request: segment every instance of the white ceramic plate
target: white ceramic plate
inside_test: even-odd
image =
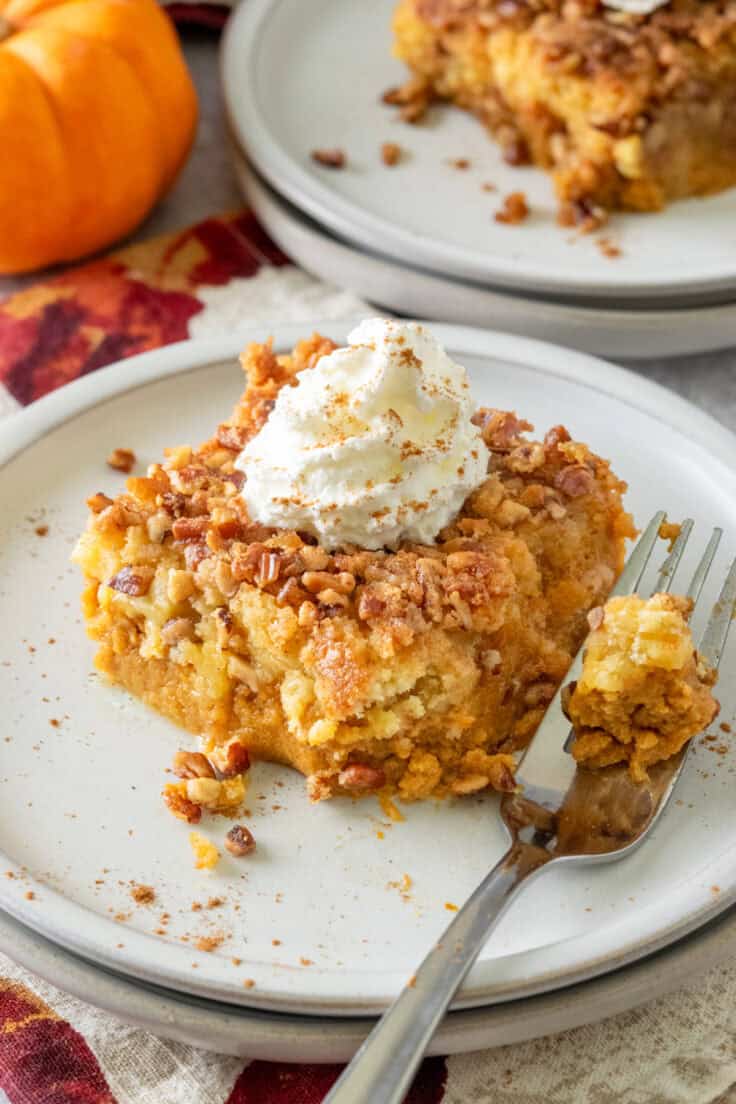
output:
[[[337,1062],[349,1060],[374,1023],[369,1019],[300,1016],[239,1008],[153,986],[91,964],[42,937],[0,910],[0,950],[51,984],[134,1025],[170,1039],[222,1053],[273,1061],[302,1062]],[[696,933],[645,959],[594,980],[543,995],[448,1014],[430,1043],[428,1054],[447,1055],[512,1044],[596,1022],[662,996],[689,983],[732,956],[736,925],[736,913],[732,908]]]
[[[656,358],[732,347],[736,338],[736,304],[653,310],[621,310],[565,304],[497,292],[475,284],[434,275],[360,249],[336,238],[274,191],[255,172],[240,151],[233,152],[236,173],[246,199],[272,237],[290,258],[314,275],[348,289],[372,303],[406,314],[470,325],[482,325],[518,335],[562,343],[585,352],[617,358]]]
[[[0,481],[4,538],[0,546],[0,687],[4,714],[0,742],[0,907],[66,947],[120,971],[191,993],[280,1010],[342,1015],[377,1011],[394,996],[449,918],[445,903],[461,904],[504,846],[493,798],[412,806],[404,823],[388,824],[373,802],[334,801],[310,808],[301,778],[282,768],[261,764],[253,770],[247,819],[260,843],[257,855],[246,864],[226,856],[212,875],[194,872],[185,825],[171,817],[157,796],[173,753],[188,737],[135,701],[90,676],[93,647],[85,640],[78,610],[80,580],[67,558],[85,518],[84,497],[97,488],[114,493],[124,481],[103,462],[112,445],[132,447],[145,465],[167,444],[201,440],[228,411],[242,386],[234,357],[245,340],[266,336],[262,329],[221,340],[174,345],[102,371],[43,399],[3,429]],[[511,908],[468,979],[457,1007],[516,998],[588,978],[649,953],[706,921],[736,898],[736,814],[732,795],[734,759],[698,747],[677,796],[650,843],[623,865],[545,873]],[[593,443],[632,484],[630,503],[640,521],[662,506],[676,517],[692,512],[704,530],[719,521],[728,533],[716,567],[722,570],[736,534],[736,441],[725,429],[677,397],[605,362],[543,344],[468,329],[436,326],[438,337],[469,370],[477,401],[519,409],[542,429],[564,420],[575,434]],[[724,660],[723,719],[732,719],[736,702],[734,639]],[[129,895],[132,881],[155,887],[155,906],[135,906]],[[275,345],[283,349],[317,323],[278,330]],[[211,954],[193,948],[200,934],[227,937]],[[192,912],[191,904],[216,895],[226,900],[221,907]],[[227,825],[220,820],[204,826],[211,839],[221,839]],[[406,898],[395,887],[405,873],[413,880]],[[325,331],[342,341],[341,326],[327,322]],[[171,916],[164,935],[156,934],[164,910]]]
[[[382,91],[405,80],[407,69],[391,56],[391,16],[396,0],[350,3],[339,0],[250,0],[237,8],[226,29],[223,50],[223,85],[226,105],[237,140],[267,181],[297,206],[350,242],[441,273],[488,283],[563,296],[631,298],[699,294],[736,287],[736,189],[705,199],[684,200],[653,216],[617,215],[605,232],[623,251],[615,261],[601,255],[592,235],[580,237],[557,227],[551,178],[537,169],[508,167],[479,123],[458,109],[436,108],[427,124],[411,128],[398,122],[393,110],[379,102]],[[526,192],[533,214],[523,225],[501,226],[492,218],[504,194],[518,190]],[[342,147],[350,165],[342,172],[320,167],[310,159],[312,149]],[[404,164],[389,169],[380,162],[380,144],[392,139],[411,153]],[[459,157],[469,158],[473,166],[463,173],[447,163]],[[482,183],[493,182],[499,193],[483,192]]]

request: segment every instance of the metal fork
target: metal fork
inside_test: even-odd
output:
[[[667,803],[685,761],[687,746],[677,755],[651,768],[649,783],[633,783],[625,766],[596,771],[579,770],[567,749],[571,727],[562,710],[559,689],[516,771],[520,790],[501,799],[501,815],[509,836],[509,848],[467,901],[396,1000],[384,1014],[326,1098],[324,1104],[401,1104],[428,1044],[462,982],[503,913],[524,884],[551,865],[562,862],[584,864],[617,860],[629,854],[643,842]],[[710,666],[718,667],[736,607],[736,563],[734,559],[698,649]],[[612,594],[625,595],[637,592],[666,515],[660,511],[653,517],[628,560]],[[650,593],[669,591],[693,527],[693,520],[686,519]],[[723,531],[715,528],[686,593],[697,606]],[[584,643],[567,672],[566,682],[579,678]]]

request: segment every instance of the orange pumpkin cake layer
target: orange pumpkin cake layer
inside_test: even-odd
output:
[[[727,0],[674,0],[647,16],[610,9],[596,0],[401,0],[395,14],[396,52],[417,75],[411,91],[418,102],[430,95],[454,102],[478,115],[500,142],[510,163],[533,162],[552,172],[561,204],[561,222],[582,224],[599,222],[606,209],[621,208],[653,212],[676,198],[715,192],[736,184],[736,8]]]
[[[433,545],[399,544],[396,550],[369,551],[350,545],[327,552],[308,534],[268,528],[251,520],[239,491],[243,476],[233,466],[244,445],[265,424],[278,391],[335,345],[316,335],[285,356],[274,355],[269,344],[249,346],[242,359],[249,383],[231,418],[200,449],[176,448],[113,501],[94,495],[89,523],[75,554],[86,578],[84,610],[90,635],[99,642],[98,669],[169,718],[203,737],[203,751],[216,757],[242,743],[252,756],[293,765],[306,776],[311,797],[378,792],[413,799],[513,787],[513,752],[527,745],[587,630],[586,613],[604,600],[622,566],[625,539],[634,532],[620,500],[624,487],[603,461],[557,426],[540,442],[525,438],[530,426],[510,413],[481,408],[474,417],[490,450],[489,474]]]

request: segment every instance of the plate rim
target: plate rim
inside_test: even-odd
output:
[[[366,249],[381,240],[384,252],[399,262],[409,256],[419,265],[432,270],[502,287],[552,294],[583,295],[589,298],[623,295],[661,298],[722,292],[736,290],[736,267],[730,275],[707,275],[694,279],[673,268],[647,279],[617,274],[612,268],[608,279],[589,275],[584,281],[575,279],[569,272],[545,273],[526,263],[500,260],[497,255],[472,252],[450,243],[429,243],[422,235],[365,210],[358,202],[350,200],[308,171],[281,146],[260,112],[254,60],[262,30],[277,5],[294,0],[249,0],[248,4],[237,5],[224,30],[220,53],[220,82],[227,120],[240,145],[269,184],[293,203],[341,237]],[[241,76],[247,73],[248,95],[239,95],[236,90]]]
[[[94,928],[116,932],[109,945],[114,946],[118,930],[113,921],[45,886],[39,887],[46,898],[57,901],[53,916],[67,917],[62,936],[25,898],[28,876],[23,884],[19,877],[0,880],[0,905],[22,922],[61,944],[117,970],[186,991],[254,1007],[315,1012],[352,1016],[386,1006],[383,996],[335,995],[334,981],[343,972],[334,970],[309,971],[316,984],[310,998],[291,992],[295,967],[276,968],[262,963],[247,963],[257,980],[259,970],[267,972],[272,988],[261,984],[246,993],[225,976],[220,982],[182,980],[181,972],[147,953],[154,946],[160,959],[167,957],[160,941],[145,933],[129,931],[124,951],[110,952],[99,938],[91,950],[89,937],[75,933],[74,917],[83,913],[94,918]],[[235,358],[245,341],[262,339],[273,329],[277,347],[289,346],[311,326],[343,339],[350,324],[339,319],[246,327],[226,337],[181,342],[132,357],[65,386],[8,418],[0,442],[0,467],[59,425],[114,397],[182,373],[213,366]],[[429,323],[436,335],[456,355],[486,356],[573,381],[598,393],[608,394],[686,435],[718,462],[736,469],[736,436],[712,417],[661,386],[599,358],[547,343],[468,327]],[[736,900],[736,881],[732,889],[673,923],[611,952],[591,954],[574,968],[538,970],[532,982],[509,984],[489,995],[477,987],[464,1001],[479,1004],[498,1003],[562,987],[607,972],[645,956],[707,922]],[[384,986],[395,989],[406,980],[402,972],[394,970],[380,974]],[[0,861],[16,873],[21,873],[19,865],[0,851]],[[631,403],[630,394],[635,385],[638,403]],[[327,981],[320,996],[318,978]],[[276,974],[281,988],[273,986]],[[332,996],[323,992],[332,985]],[[595,938],[587,937],[595,950]]]
[[[305,1062],[348,1061],[376,1020],[370,1017],[336,1018],[268,1012],[192,997],[101,968],[33,931],[0,909],[0,952],[63,991],[139,1027],[189,1045],[228,1054],[274,1061]],[[510,1045],[591,1024],[625,1012],[682,988],[691,978],[717,966],[731,950],[736,927],[736,909],[731,909],[696,933],[689,935],[651,956],[591,980],[537,996],[446,1014],[426,1053],[445,1056]]]
[[[548,330],[540,340],[564,343],[588,353],[580,342],[584,338],[599,346],[591,355],[653,359],[718,351],[732,346],[736,319],[736,299],[723,303],[636,309],[606,308],[601,304],[559,302],[533,299],[417,268],[381,254],[359,250],[357,246],[337,238],[272,188],[248,161],[245,153],[233,142],[232,156],[236,175],[243,194],[268,233],[295,262],[322,280],[334,275],[367,301],[381,304],[367,289],[330,266],[336,265],[360,267],[364,279],[367,271],[375,282],[400,279],[403,287],[409,282],[417,290],[411,299],[442,294],[444,298],[455,293],[470,297],[491,320],[495,312],[505,332],[525,336],[530,326]],[[322,268],[312,262],[316,248],[328,252],[329,260]],[[716,340],[691,337],[694,333],[715,332],[721,334]],[[394,311],[405,309],[393,296],[391,301]],[[630,335],[633,328],[638,327],[637,343],[632,343]],[[559,330],[566,326],[566,335],[548,333],[553,328]],[[664,333],[666,348],[655,344]],[[294,244],[296,237],[306,239],[304,246]]]

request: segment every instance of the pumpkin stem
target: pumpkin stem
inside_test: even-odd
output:
[[[9,37],[13,32],[13,28],[10,22],[0,13],[0,42]]]

